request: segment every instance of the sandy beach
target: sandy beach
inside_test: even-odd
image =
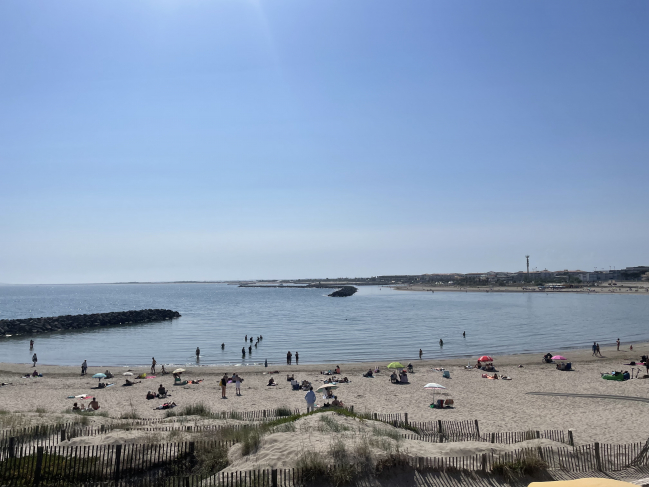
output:
[[[401,285],[391,286],[392,289],[403,291],[436,292],[460,292],[473,293],[478,292],[483,293],[487,292],[506,293],[564,293],[597,294],[634,295],[649,296],[649,282],[644,281],[634,282],[622,282],[612,285],[605,283],[599,285],[586,283],[578,285],[572,288],[558,288],[554,289],[548,288],[542,290],[532,284],[509,286],[486,285],[474,286],[456,286],[421,284]]]
[[[347,405],[353,405],[355,410],[382,413],[408,413],[410,421],[453,420],[479,420],[481,432],[493,432],[556,429],[574,431],[576,444],[591,442],[621,443],[646,440],[649,436],[649,404],[635,400],[587,397],[533,395],[527,393],[553,393],[626,396],[649,400],[649,380],[635,379],[622,382],[602,380],[599,373],[615,370],[631,370],[632,366],[621,365],[649,353],[649,344],[636,344],[633,351],[616,351],[615,347],[602,347],[602,357],[593,357],[589,349],[564,352],[576,370],[569,372],[558,371],[554,364],[541,364],[541,354],[496,356],[494,362],[499,374],[512,377],[511,381],[483,379],[481,371],[464,369],[467,359],[441,360],[419,360],[413,363],[415,372],[410,375],[410,384],[391,385],[385,363],[380,363],[381,371],[375,378],[362,378],[363,372],[377,364],[340,364],[343,373],[352,383],[340,385],[336,395]],[[164,401],[145,399],[146,393],[162,384],[171,391],[173,401],[180,406],[203,403],[215,411],[254,411],[284,406],[305,410],[304,392],[292,391],[285,375],[293,373],[298,380],[308,379],[317,387],[326,379],[318,365],[257,367],[189,367],[183,376],[188,379],[205,379],[200,384],[174,387],[172,375],[159,376],[129,387],[123,387],[125,367],[108,367],[116,377],[108,381],[116,384],[97,391],[93,374],[106,371],[106,367],[89,367],[87,376],[81,376],[78,367],[37,365],[42,378],[20,378],[33,370],[31,364],[1,364],[0,368],[0,382],[8,384],[0,387],[0,410],[17,414],[0,415],[3,427],[64,420],[74,401],[67,397],[85,393],[96,396],[106,417],[94,417],[92,421],[105,422],[132,411],[142,418],[163,418],[165,412],[152,409]],[[423,388],[428,382],[437,382],[447,387],[441,397],[454,399],[455,409],[431,410],[432,392]],[[234,387],[228,387],[227,399],[222,399],[218,382],[223,373],[231,374],[236,371],[244,378],[241,397],[235,395]],[[450,370],[451,379],[445,379],[435,367]],[[266,386],[270,375],[279,383],[275,388]],[[132,373],[148,372],[148,368],[142,367]],[[323,403],[322,396],[318,396],[318,405]]]

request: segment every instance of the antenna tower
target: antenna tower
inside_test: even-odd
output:
[[[526,257],[527,265],[527,276],[529,279],[529,257],[531,256],[527,255],[524,257]]]

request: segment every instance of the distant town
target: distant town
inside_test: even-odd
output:
[[[333,285],[338,284],[375,285],[442,285],[471,286],[498,285],[502,286],[531,284],[538,285],[554,283],[570,285],[608,283],[615,283],[619,281],[638,281],[649,280],[649,266],[637,266],[620,269],[615,269],[587,271],[579,270],[539,270],[535,269],[515,272],[501,272],[495,271],[471,273],[429,273],[418,275],[385,275],[369,277],[312,278],[308,279],[237,281],[238,285],[244,282],[261,284],[265,283],[279,285],[287,284],[302,285]]]

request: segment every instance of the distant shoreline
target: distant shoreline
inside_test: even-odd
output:
[[[611,295],[638,295],[649,296],[649,283],[638,282],[633,285],[603,286],[551,289],[540,289],[536,286],[520,287],[501,287],[497,286],[491,287],[487,286],[473,287],[440,286],[420,285],[413,285],[407,286],[397,285],[389,286],[392,290],[403,291],[426,292],[443,292],[488,293],[531,293],[540,294],[544,293],[561,294],[565,293]]]

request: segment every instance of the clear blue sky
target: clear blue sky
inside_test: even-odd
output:
[[[532,254],[531,267],[555,269],[640,265],[649,263],[649,1],[638,1],[280,0],[182,0],[40,1],[6,0],[0,2],[0,283],[43,283],[362,276],[382,274],[524,269],[524,254]]]

